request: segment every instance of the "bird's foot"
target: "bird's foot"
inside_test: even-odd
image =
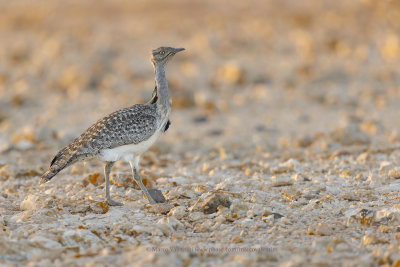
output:
[[[111,199],[108,199],[107,202],[109,206],[123,206],[123,204],[119,202],[115,201]]]
[[[166,201],[166,200],[163,195],[161,191],[157,189],[149,189],[148,192],[150,196],[150,199],[148,196],[148,199],[151,204],[160,203],[165,203]]]

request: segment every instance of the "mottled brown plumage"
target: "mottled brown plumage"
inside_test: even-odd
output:
[[[152,61],[155,69],[156,77],[156,87],[153,93],[152,99],[146,104],[139,104],[116,111],[98,121],[89,128],[71,143],[60,151],[53,159],[47,172],[42,175],[39,183],[43,183],[48,181],[63,169],[78,161],[90,158],[98,158],[107,162],[105,169],[106,181],[106,193],[109,204],[114,205],[121,204],[110,199],[109,194],[109,172],[114,161],[122,159],[130,162],[134,176],[143,190],[150,202],[154,202],[142,183],[140,176],[137,171],[140,154],[144,152],[157,138],[160,133],[165,131],[169,128],[170,101],[167,81],[165,74],[165,65],[175,53],[184,50],[167,47],[161,47],[153,51],[152,56]]]

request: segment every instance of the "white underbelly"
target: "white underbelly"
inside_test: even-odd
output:
[[[140,144],[133,144],[125,145],[109,149],[102,150],[101,154],[100,159],[104,161],[110,161],[112,162],[120,160],[129,161],[140,155],[144,152],[156,141],[160,134],[158,130],[155,134],[148,139],[139,143]]]

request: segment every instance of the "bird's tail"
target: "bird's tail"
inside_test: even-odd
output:
[[[69,152],[68,148],[67,147],[58,152],[58,153],[53,159],[50,165],[50,167],[41,177],[39,181],[40,185],[47,182],[51,179],[58,173],[65,168],[74,162],[72,159],[73,159],[72,155]]]
[[[58,169],[57,167],[57,169],[50,167],[48,171],[47,171],[40,177],[39,184],[42,184],[47,182],[52,178],[59,172],[63,169]]]

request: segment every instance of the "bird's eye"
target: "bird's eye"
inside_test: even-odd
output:
[[[165,54],[165,51],[161,51],[160,54],[163,55]]]

